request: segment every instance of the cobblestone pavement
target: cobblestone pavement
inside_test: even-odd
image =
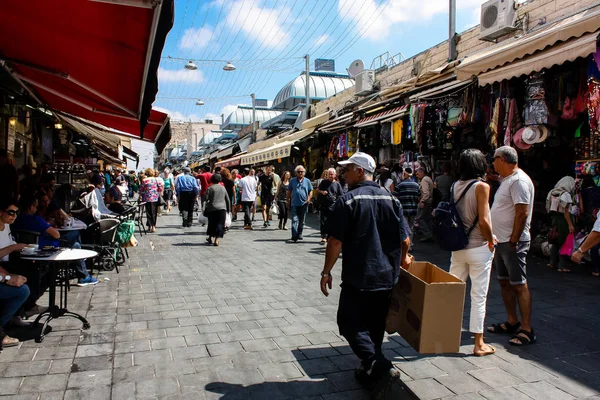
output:
[[[335,400],[368,399],[352,375],[358,361],[338,333],[335,318],[339,289],[336,285],[331,296],[324,298],[318,288],[324,253],[316,230],[308,228],[303,242],[285,243],[290,234],[274,227],[245,232],[237,221],[218,247],[205,245],[204,227],[181,228],[179,218],[173,214],[160,217],[157,232],[141,238],[139,247],[130,250],[131,259],[119,272],[101,273],[102,282],[94,287],[72,287],[68,308],[87,316],[93,328],[83,332],[79,321],[65,317],[52,322],[53,330],[40,345],[31,340],[16,348],[5,349],[0,356],[0,395],[16,399],[217,399],[284,399],[293,398]],[[465,331],[461,355],[420,356],[397,335],[386,338],[385,351],[402,373],[403,386],[396,385],[388,399],[410,399],[409,390],[421,399],[554,399],[599,398],[600,388],[600,281],[582,273],[564,276],[540,266],[530,267],[538,344],[522,349],[509,348],[506,337],[486,337],[499,348],[497,355],[483,358],[471,357],[472,337]],[[431,245],[416,244],[416,259],[427,259],[447,269],[449,257]],[[505,315],[496,282],[492,282],[488,305],[488,322],[502,321]],[[339,283],[341,260],[334,271],[334,282]],[[316,226],[315,219],[309,218],[309,225]]]

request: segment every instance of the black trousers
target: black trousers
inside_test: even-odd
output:
[[[341,334],[348,342],[353,351],[361,361],[365,368],[369,369],[375,360],[377,361],[375,375],[383,374],[392,368],[392,363],[383,356],[382,349],[382,344],[384,336],[387,314],[391,297],[391,290],[373,291],[362,291],[346,285],[341,289],[337,320],[338,326]]]
[[[284,225],[287,223],[288,217],[288,211],[287,204],[286,200],[278,200],[277,203],[279,211],[278,219],[284,222],[281,223]]]
[[[157,216],[157,211],[159,206],[159,202],[158,201],[156,202],[147,202],[145,206],[146,210],[147,226],[152,227],[156,226]]]
[[[255,202],[251,201],[243,201],[241,202],[244,215],[244,226],[251,226],[252,224],[252,208]]]
[[[193,191],[182,191],[179,195],[179,210],[181,211],[183,219],[183,225],[191,225],[193,220],[193,214],[195,199],[195,195]]]
[[[323,239],[327,239],[329,235],[328,234],[326,230],[327,230],[327,221],[330,212],[328,207],[322,207],[320,213],[320,228],[321,238]]]

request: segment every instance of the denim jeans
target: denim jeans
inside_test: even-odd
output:
[[[61,239],[67,241],[67,246],[74,249],[81,249],[80,236],[79,231],[67,231],[65,232],[61,232]],[[85,260],[80,260],[76,262],[76,269],[80,278],[86,278],[90,275],[87,270]]]
[[[0,284],[0,301],[1,305],[0,310],[0,327],[5,325],[10,319],[19,309],[30,295],[29,287],[25,284],[20,287],[15,287],[4,284]]]
[[[308,208],[308,204],[300,206],[291,206],[292,222],[292,239],[302,239],[303,228]]]

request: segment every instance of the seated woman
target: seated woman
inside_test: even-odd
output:
[[[122,193],[117,186],[112,186],[105,194],[105,201],[108,209],[111,211],[120,215],[129,209],[129,207],[125,207],[121,202],[122,198]]]
[[[36,199],[31,197],[22,197],[20,201],[21,212],[14,224],[14,230],[23,230],[35,232],[39,234],[38,244],[40,248],[47,246],[60,247],[61,234],[40,216],[36,215],[38,203]],[[95,285],[99,282],[89,275],[86,267],[85,260],[80,260],[77,264],[76,268],[79,276],[77,286]],[[74,249],[80,249],[81,245],[78,231],[71,231],[63,237],[67,246]]]
[[[30,295],[30,289],[25,283],[28,279],[21,275],[12,274],[8,272],[9,266],[9,255],[14,252],[17,253],[23,250],[27,245],[25,244],[18,244],[13,240],[10,229],[10,225],[15,221],[18,211],[17,201],[12,199],[4,199],[0,201],[0,314],[0,333],[1,347],[16,346],[20,341],[5,334],[2,328],[10,321],[18,325],[23,325],[23,319],[17,313],[22,307]]]

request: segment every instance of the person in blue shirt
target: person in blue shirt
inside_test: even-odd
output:
[[[292,220],[292,236],[291,241],[296,242],[299,240],[303,240],[303,228],[309,204],[312,198],[313,186],[309,179],[305,177],[306,171],[303,165],[298,165],[295,170],[296,177],[291,178],[287,194],[287,207],[291,210]]]
[[[196,203],[200,190],[196,178],[190,175],[191,170],[188,166],[183,169],[184,174],[178,177],[176,186],[177,196],[179,203],[179,210],[181,211],[183,220],[182,227],[191,227],[192,225],[194,205]]]
[[[339,330],[361,362],[355,373],[358,380],[373,391],[371,398],[383,398],[391,383],[398,380],[400,374],[381,351],[392,290],[400,275],[400,266],[407,268],[410,262],[407,255],[409,246],[409,230],[403,215],[401,203],[385,189],[372,180],[376,165],[374,159],[366,153],[357,152],[349,160],[338,163],[346,166],[345,177],[350,191],[338,198],[332,208],[327,222],[329,237],[320,284],[322,293],[328,297],[333,281],[331,272],[341,252],[343,252],[342,262],[341,289],[337,319]]]
[[[46,246],[61,247],[61,239],[64,243],[64,246],[79,250],[81,247],[79,231],[68,231],[63,235],[40,216],[36,215],[37,211],[38,201],[35,197],[31,197],[27,196],[20,199],[19,203],[21,212],[13,225],[13,230],[16,231],[22,230],[35,232],[39,234],[38,243],[39,249]],[[85,260],[81,260],[75,265],[79,276],[77,286],[85,286],[98,284],[98,280],[92,277],[89,273],[86,267]]]

